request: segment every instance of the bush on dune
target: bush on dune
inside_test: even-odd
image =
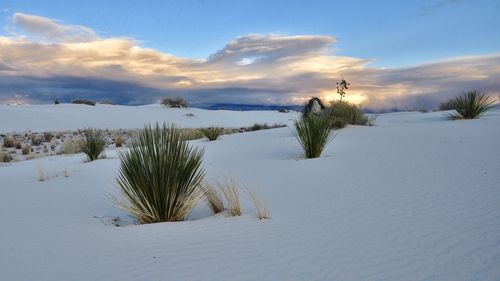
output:
[[[223,132],[223,128],[219,127],[210,127],[201,129],[200,130],[204,135],[206,137],[211,141],[217,140],[219,137]]]
[[[72,101],[73,104],[82,104],[91,106],[95,106],[96,103],[94,101],[82,99],[77,99]]]
[[[368,125],[369,121],[368,117],[363,113],[360,107],[354,104],[350,103],[346,101],[334,101],[325,110],[323,114],[329,115],[332,119],[333,118],[337,120],[332,124],[336,128],[342,128],[349,124],[356,125]]]
[[[184,140],[182,130],[173,126],[157,125],[155,127],[147,126],[141,131],[131,143],[129,151],[119,152],[121,164],[117,181],[118,186],[124,198],[122,202],[118,203],[121,208],[127,211],[138,220],[140,224],[173,221],[183,221],[205,193],[202,184],[205,173],[201,165],[204,153],[202,149],[193,148]]]
[[[172,108],[187,108],[188,106],[187,102],[184,99],[180,98],[164,98],[161,102],[162,105]]]
[[[106,140],[102,131],[103,130],[89,128],[84,131],[84,139],[82,143],[82,150],[86,155],[89,161],[93,161],[99,159],[103,152],[106,146]]]
[[[445,114],[448,118],[453,120],[460,119],[474,119],[478,118],[492,107],[494,100],[490,97],[484,94],[480,93],[477,90],[464,93],[448,101],[451,106],[457,113],[451,113]]]
[[[320,156],[325,146],[332,138],[331,132],[336,119],[326,114],[310,114],[306,116],[305,115],[294,122],[295,131],[292,132],[303,148],[306,158],[316,158]]]

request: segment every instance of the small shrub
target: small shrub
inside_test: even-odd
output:
[[[303,116],[294,122],[295,131],[293,131],[294,136],[297,138],[304,151],[306,158],[316,158],[320,156],[325,146],[332,139],[331,133],[333,124],[336,120],[327,115],[323,114],[317,115],[311,114],[307,116]]]
[[[45,132],[44,135],[44,141],[47,142],[51,142],[52,138],[53,140],[54,135],[50,132]]]
[[[6,152],[2,151],[0,151],[0,164],[1,162],[6,163],[11,162],[13,159],[12,155]]]
[[[363,113],[360,107],[354,104],[344,101],[335,101],[325,110],[324,114],[328,115],[331,118],[337,120],[333,123],[333,127],[338,128],[342,128],[349,124],[356,125],[368,125],[369,121],[368,117]]]
[[[30,135],[31,143],[34,147],[35,146],[41,145],[42,141],[42,139],[35,134]]]
[[[172,108],[187,108],[188,106],[187,102],[184,99],[180,98],[164,98],[161,102],[162,105]]]
[[[260,130],[269,129],[272,127],[265,123],[255,123],[253,126],[249,127],[249,131],[256,131]]]
[[[206,204],[210,207],[214,214],[216,214],[224,211],[224,205],[221,192],[213,185],[205,183],[204,188],[204,197]]]
[[[98,159],[102,154],[106,146],[106,140],[102,131],[103,130],[89,128],[84,131],[84,139],[82,145],[82,151],[86,154],[89,161],[93,161]]]
[[[16,149],[22,149],[22,142],[20,141],[16,141],[15,146]]]
[[[3,138],[3,147],[6,148],[11,148],[15,146],[15,140],[13,136],[7,136]]]
[[[83,104],[91,106],[95,106],[96,103],[94,101],[82,99],[77,99],[72,101],[73,104]]]
[[[117,138],[116,136],[115,143],[115,147],[122,147],[125,141],[123,137],[122,136],[118,136]]]
[[[193,208],[203,196],[203,188],[202,183],[205,173],[202,167],[203,150],[190,147],[189,143],[183,140],[182,130],[172,126],[168,127],[164,124],[161,128],[158,124],[154,127],[148,126],[143,129],[132,142],[129,150],[118,153],[121,163],[117,180],[118,186],[125,200],[118,203],[121,208],[127,211],[142,224],[170,221],[181,221],[185,219]]]
[[[27,144],[24,144],[22,147],[22,154],[25,155],[29,155],[31,150],[31,145]]]
[[[448,101],[452,106],[456,113],[449,114],[445,114],[448,118],[453,120],[458,119],[474,119],[478,118],[492,107],[494,100],[490,97],[476,91],[471,91],[462,94]]]
[[[200,130],[204,135],[206,137],[211,141],[218,139],[218,138],[223,132],[223,128],[219,127],[210,127],[201,129]]]
[[[72,140],[67,140],[61,145],[60,152],[63,154],[73,154],[82,152],[82,143],[78,141]]]

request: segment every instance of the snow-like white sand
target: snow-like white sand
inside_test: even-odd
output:
[[[256,220],[251,203],[244,201],[245,216],[240,217],[208,216],[208,208],[200,206],[192,213],[192,221],[116,227],[109,222],[118,215],[125,223],[130,220],[126,213],[114,207],[112,197],[118,194],[115,179],[119,164],[115,151],[107,150],[108,158],[84,164],[82,155],[52,157],[0,165],[0,280],[308,280],[500,280],[500,109],[495,109],[480,120],[449,121],[440,113],[396,113],[379,115],[374,127],[351,126],[345,129],[328,145],[320,159],[303,160],[300,149],[289,128],[285,128],[223,136],[218,142],[196,141],[191,143],[205,148],[204,166],[209,177],[225,174],[252,186],[267,198],[273,215],[271,220]],[[8,131],[31,129],[36,130],[78,127],[92,123],[80,123],[69,114],[61,117],[39,114],[40,120],[13,120],[0,126]],[[261,120],[263,112],[249,112],[237,119],[252,124]],[[222,114],[191,109],[207,123],[219,121],[204,119]],[[37,166],[43,168],[50,178],[43,182],[37,181]],[[152,112],[148,117],[132,117],[130,121],[139,123],[156,118]],[[277,118],[263,122],[282,122],[291,116],[268,113]],[[233,122],[233,113],[227,112],[227,118],[218,117],[222,125]],[[65,168],[69,171],[69,177],[62,176]],[[17,116],[14,109],[9,114]]]
[[[256,123],[281,124],[288,124],[297,117],[297,112],[281,113],[274,111],[229,111],[223,110],[213,111],[194,108],[182,109],[167,108],[160,105],[130,106],[97,104],[93,106],[74,104],[61,104],[57,105],[0,105],[0,133],[18,132],[31,130],[36,132],[51,131],[59,131],[89,127],[105,129],[131,129],[142,128],[147,123],[164,122],[177,124],[187,128],[195,128],[213,126],[235,127],[250,126]]]

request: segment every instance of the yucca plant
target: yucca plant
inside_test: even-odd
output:
[[[449,117],[448,118],[453,120],[458,119],[475,119],[480,117],[484,113],[489,110],[494,102],[492,98],[486,95],[475,90],[475,91],[466,92],[448,101],[451,106],[457,113],[449,113],[445,115]]]
[[[223,130],[223,128],[219,127],[209,127],[207,128],[203,128],[199,130],[204,134],[205,138],[206,137],[211,141],[218,139],[218,137],[222,134]]]
[[[332,137],[331,133],[333,125],[336,120],[325,114],[310,114],[297,119],[294,124],[295,131],[292,131],[302,147],[304,151],[306,158],[316,158],[320,156],[326,144],[330,141]]]
[[[93,161],[98,159],[102,154],[106,146],[106,140],[104,134],[102,130],[89,128],[84,130],[84,139],[82,143],[82,150],[86,155],[89,161]]]
[[[185,220],[193,207],[197,204],[204,194],[202,182],[205,174],[202,164],[203,150],[191,147],[188,142],[184,141],[182,130],[173,126],[169,126],[156,124],[156,127],[147,126],[134,138],[128,151],[118,152],[121,163],[117,180],[118,186],[124,198],[123,202],[119,202],[120,207],[129,212],[142,224],[171,221],[180,221]]]

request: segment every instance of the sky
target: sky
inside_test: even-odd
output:
[[[181,1],[43,1],[1,0],[0,8],[0,103],[39,103],[50,102],[57,98],[64,101],[80,98],[107,100],[125,104],[140,104],[156,102],[164,96],[183,97],[192,105],[221,103],[272,104],[299,104],[314,95],[328,100],[337,99],[335,84],[342,75],[352,84],[346,96],[348,100],[374,110],[401,110],[435,108],[440,101],[461,92],[476,89],[496,97],[500,94],[500,1],[431,0],[423,1],[217,1],[213,0]]]

